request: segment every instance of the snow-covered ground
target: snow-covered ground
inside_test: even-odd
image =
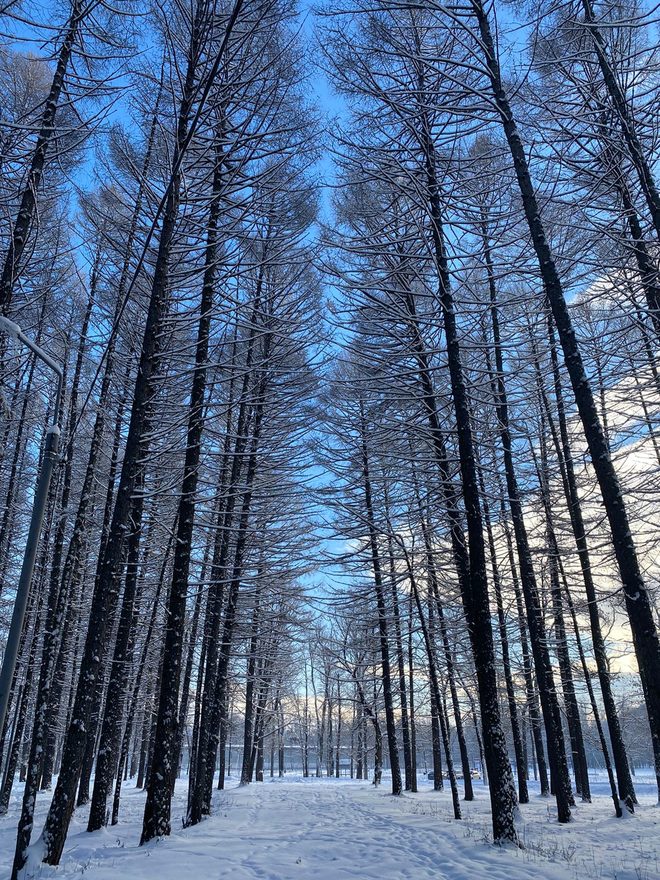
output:
[[[388,794],[387,779],[378,791],[368,783],[342,779],[305,779],[291,776],[241,788],[232,783],[226,792],[216,793],[212,817],[193,829],[180,828],[185,801],[185,782],[177,790],[173,807],[173,833],[169,838],[138,848],[144,794],[127,784],[123,793],[122,820],[118,826],[88,835],[85,830],[85,810],[77,811],[59,869],[39,865],[32,876],[68,880],[83,876],[88,880],[193,880],[346,880],[553,880],[604,878],[611,880],[660,880],[660,815],[650,778],[636,780],[641,806],[634,817],[615,820],[605,785],[596,783],[593,804],[578,804],[571,825],[559,826],[553,818],[552,803],[533,793],[532,802],[521,809],[520,830],[525,850],[501,849],[489,844],[488,791],[476,781],[476,801],[463,805],[464,820],[453,821],[449,792],[434,793],[429,782],[420,779],[420,793],[396,798]],[[8,876],[15,840],[15,826],[21,788],[17,787],[10,815],[0,820],[0,878]],[[49,799],[42,795],[37,804],[37,829],[41,824]]]

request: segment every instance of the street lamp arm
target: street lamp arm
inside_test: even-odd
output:
[[[56,374],[58,382],[57,384],[56,401],[53,423],[47,430],[49,434],[54,433],[59,430],[58,425],[63,385],[63,368],[54,360],[38,345],[27,336],[23,332],[19,325],[5,316],[0,315],[0,329],[8,335],[28,348],[52,370]]]

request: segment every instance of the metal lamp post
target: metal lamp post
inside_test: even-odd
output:
[[[63,373],[61,368],[46,352],[24,335],[19,326],[5,317],[0,315],[0,329],[27,347],[57,375],[57,387],[53,423],[47,428],[44,454],[35,491],[32,513],[16,595],[7,642],[0,672],[0,732],[4,727],[12,683],[17,661],[20,641],[33,574],[38,545],[45,512],[52,472],[58,457],[60,429],[58,423],[63,387]]]

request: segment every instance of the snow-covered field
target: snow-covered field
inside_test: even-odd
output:
[[[420,793],[396,798],[388,794],[387,779],[379,791],[367,783],[343,779],[305,779],[290,776],[240,788],[234,784],[215,796],[213,816],[195,828],[183,830],[180,824],[185,802],[185,782],[178,788],[173,806],[173,835],[141,848],[137,844],[145,795],[127,783],[123,794],[122,821],[118,826],[88,835],[85,830],[85,810],[77,811],[60,868],[38,865],[32,876],[65,880],[83,876],[88,880],[193,880],[291,880],[489,880],[568,880],[594,878],[613,880],[660,880],[660,815],[651,781],[636,780],[641,805],[635,816],[616,821],[604,785],[596,783],[593,804],[578,804],[570,826],[559,826],[553,818],[552,803],[534,794],[531,803],[522,807],[520,828],[525,850],[499,849],[489,844],[488,791],[477,781],[475,802],[463,805],[464,821],[453,821],[449,792],[434,793],[426,780],[420,780]],[[0,820],[0,878],[8,876],[15,840],[15,826],[21,788],[17,786],[10,815]],[[38,799],[37,828],[41,823],[49,799],[45,796]]]

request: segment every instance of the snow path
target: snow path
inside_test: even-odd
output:
[[[32,876],[62,880],[83,876],[89,880],[193,880],[295,880],[503,880],[588,880],[660,880],[659,810],[647,794],[637,816],[617,822],[605,797],[597,796],[592,805],[579,805],[572,825],[560,827],[552,818],[551,804],[537,796],[522,810],[521,833],[527,845],[524,851],[496,848],[487,842],[489,827],[487,790],[478,784],[475,803],[463,804],[465,821],[453,821],[449,793],[434,793],[424,780],[419,794],[393,798],[385,787],[375,791],[370,784],[347,780],[305,780],[295,777],[216,793],[212,817],[194,828],[183,830],[180,824],[185,802],[185,785],[177,790],[173,807],[173,835],[141,848],[137,844],[145,795],[129,785],[124,789],[122,824],[90,835],[85,832],[85,810],[77,811],[60,868],[38,865]],[[14,843],[18,791],[9,816],[0,820],[0,877],[7,877]],[[47,796],[38,798],[38,827],[47,807]]]

